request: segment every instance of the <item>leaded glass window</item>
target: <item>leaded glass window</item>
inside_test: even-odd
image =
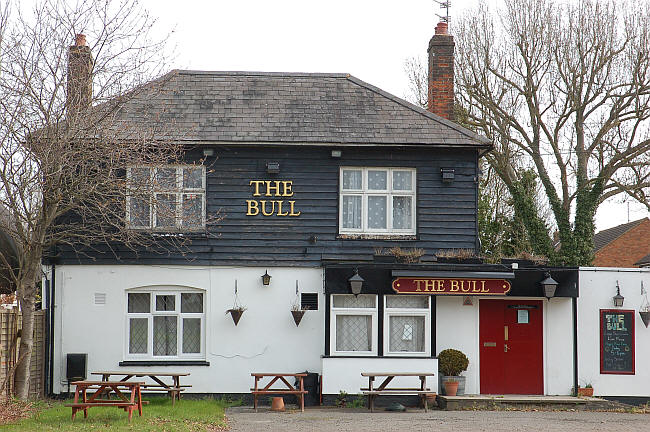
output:
[[[331,346],[334,355],[339,354],[372,355],[377,353],[377,296],[373,295],[362,294],[357,296],[351,295],[333,295],[331,301],[331,336],[332,340]]]
[[[430,355],[431,325],[430,296],[422,295],[389,295],[384,297],[385,304],[384,315],[384,351],[386,355],[403,355],[407,353],[411,355]]]

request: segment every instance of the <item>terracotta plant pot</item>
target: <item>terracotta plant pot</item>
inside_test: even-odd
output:
[[[243,309],[230,309],[225,313],[230,313],[235,325],[236,327],[244,311]]]
[[[650,324],[650,311],[639,311],[640,314],[643,322],[646,327],[647,328]]]
[[[285,407],[283,399],[283,397],[274,397],[272,398],[271,409],[273,411],[285,411]]]
[[[304,310],[291,310],[291,313],[295,323],[298,327],[306,311]]]
[[[589,387],[586,388],[580,387],[578,389],[578,396],[591,397],[593,396],[593,388]]]
[[[458,388],[458,381],[446,381],[444,384],[445,388],[445,392],[447,396],[456,396]]]

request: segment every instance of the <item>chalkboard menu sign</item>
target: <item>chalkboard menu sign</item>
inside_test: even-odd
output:
[[[600,372],[603,374],[635,374],[635,356],[634,311],[630,310],[600,310]]]

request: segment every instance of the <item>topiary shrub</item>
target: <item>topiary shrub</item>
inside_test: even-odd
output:
[[[453,349],[445,349],[439,353],[438,357],[439,371],[446,376],[457,376],[468,368],[469,361],[466,355],[461,351]]]

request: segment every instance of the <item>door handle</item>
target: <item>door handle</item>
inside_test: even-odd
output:
[[[504,344],[504,352],[508,353],[506,352],[508,352],[508,345],[506,344]]]
[[[504,340],[507,341],[508,341],[508,326],[504,326]]]

